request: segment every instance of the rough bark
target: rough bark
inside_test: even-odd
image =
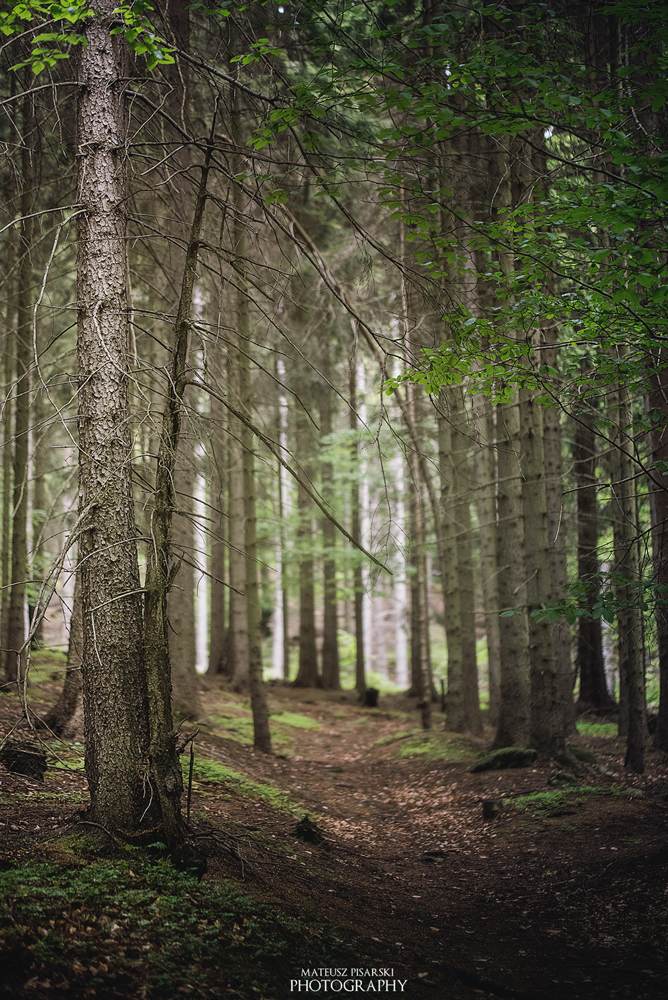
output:
[[[554,650],[552,622],[535,618],[532,613],[541,610],[552,602],[552,587],[545,476],[542,408],[533,391],[522,388],[520,392],[522,494],[524,518],[526,584],[531,678],[531,746],[541,752],[557,758],[565,755],[565,735],[561,693]]]
[[[501,664],[499,720],[494,743],[495,749],[511,746],[527,746],[530,728],[530,675],[528,626],[525,612],[526,606],[524,555],[525,549],[521,478],[519,465],[520,431],[517,399],[497,406],[496,420],[498,457],[497,528],[498,587],[499,605],[502,612],[514,611],[511,616],[499,618]]]
[[[0,678],[7,679],[7,667],[8,655],[7,640],[10,598],[11,566],[11,517],[13,449],[12,451],[14,402],[13,395],[10,391],[14,378],[14,363],[15,353],[13,341],[13,330],[15,329],[16,295],[9,293],[6,298],[5,328],[2,341],[4,358],[3,379],[6,394],[3,408],[2,431],[2,557],[0,621]],[[8,239],[7,269],[10,274],[13,270],[15,255],[15,243],[14,234],[10,230]],[[15,279],[11,284],[15,286]]]
[[[112,0],[99,0],[96,17],[86,23],[87,46],[80,51],[77,126],[78,199],[84,210],[78,217],[78,262],[77,275],[79,395],[79,499],[82,528],[79,542],[84,640],[82,664],[87,776],[92,803],[87,818],[115,834],[135,837],[140,830],[161,827],[159,800],[150,777],[150,734],[144,654],[140,586],[131,478],[132,450],[129,427],[127,356],[128,333],[126,283],[126,148],[127,122],[123,96],[127,67],[122,36],[110,36]],[[169,679],[164,696],[169,706]]]
[[[448,729],[458,732],[465,731],[465,721],[461,611],[458,590],[458,554],[455,511],[456,511],[455,482],[452,470],[452,427],[448,414],[448,401],[445,392],[441,390],[438,430],[439,463],[442,505],[441,528],[443,543],[441,565],[448,661],[447,675],[448,687],[446,725]]]
[[[226,409],[216,396],[211,396],[211,501],[216,527],[211,543],[210,566],[211,579],[210,596],[210,635],[208,675],[215,675],[227,672],[226,654],[227,644],[226,611],[227,607],[226,590],[226,543],[227,520],[225,513],[226,449],[225,445]]]

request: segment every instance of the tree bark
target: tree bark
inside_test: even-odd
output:
[[[351,445],[351,454],[353,466],[353,481],[351,489],[351,536],[359,545],[361,541],[360,504],[360,483],[355,477],[359,467],[359,443],[357,439],[358,426],[357,413],[357,377],[356,356],[354,353],[350,360],[349,389],[350,429],[353,434]],[[354,616],[356,645],[355,686],[361,698],[366,690],[363,600],[363,572],[359,554],[357,554],[353,572],[354,608]]]
[[[323,570],[323,632],[322,655],[322,681],[324,689],[333,690],[340,690],[338,634],[336,563],[336,528],[328,518],[323,518],[321,524],[324,551]],[[320,429],[321,437],[326,440],[332,432],[332,391],[327,385],[322,388],[320,399]],[[321,468],[322,490],[323,500],[333,504],[333,487],[334,469],[331,462],[323,461]],[[330,375],[329,344],[323,346],[326,353],[323,362],[323,373],[328,380]]]
[[[498,406],[496,417],[498,460],[497,525],[498,529],[497,542],[499,606],[502,612],[514,611],[511,616],[499,618],[501,666],[499,719],[494,744],[495,749],[512,746],[526,747],[529,740],[531,695],[528,626],[526,615],[526,587],[524,526],[521,478],[519,463],[520,437],[519,407],[516,399]]]
[[[185,446],[181,433],[177,459],[178,463],[173,472],[175,508],[173,512],[172,531],[172,546],[176,563],[180,563],[176,577],[167,597],[168,636],[172,686],[172,711],[185,720],[200,718],[203,713],[196,664],[195,604],[194,600],[195,572],[193,567],[194,533],[192,520],[193,504],[192,492],[196,474],[193,468],[186,469],[182,465],[187,461],[186,452],[192,449],[193,441],[187,442],[189,450]]]
[[[654,420],[649,438],[650,469],[658,462],[666,463],[662,470],[653,469],[649,486],[654,573],[654,581],[657,586],[668,588],[668,374],[665,369],[656,368],[651,374],[649,401],[649,409],[656,412],[658,419]],[[657,606],[655,612],[659,665],[660,699],[654,745],[658,750],[668,751],[668,608]],[[667,590],[657,593],[657,598],[666,601]]]
[[[20,201],[22,218],[19,245],[19,270],[17,294],[16,373],[14,416],[13,491],[12,495],[11,584],[6,642],[7,652],[6,676],[8,681],[19,681],[24,677],[26,661],[25,603],[28,568],[27,540],[29,435],[32,343],[32,311],[31,304],[33,219],[29,217],[33,210],[34,200],[34,172],[33,161],[34,121],[31,96],[27,95],[23,101],[23,140],[21,158],[22,192]]]
[[[595,412],[584,405],[577,413],[573,456],[577,490],[578,578],[586,581],[585,597],[587,608],[591,609],[600,594],[598,548],[598,526],[596,464],[596,441],[594,431]],[[578,707],[580,711],[609,711],[615,708],[615,703],[607,689],[603,654],[601,620],[582,615],[578,621],[577,648],[577,662],[580,680]]]
[[[299,555],[299,659],[298,673],[293,683],[295,687],[322,687],[322,682],[318,670],[315,619],[315,591],[313,545],[313,519],[311,501],[304,489],[299,485],[297,500],[298,517],[297,544]],[[310,436],[306,415],[299,409],[296,418],[296,432],[297,454],[305,474],[307,481],[312,479],[312,471],[309,460],[311,447]]]
[[[554,651],[552,622],[533,617],[532,613],[544,609],[552,601],[552,588],[545,477],[542,407],[532,390],[521,388],[520,393],[520,409],[522,456],[521,465],[523,477],[522,496],[524,513],[526,585],[531,677],[531,743],[534,748],[557,759],[565,755],[565,737],[561,693]]]
[[[78,217],[78,259],[77,264],[79,399],[79,498],[82,527],[79,543],[84,641],[82,665],[87,775],[91,798],[88,819],[117,835],[135,837],[141,829],[161,827],[159,800],[150,778],[151,737],[146,682],[139,573],[131,478],[132,446],[129,429],[127,346],[128,342],[128,309],[126,289],[126,153],[127,119],[123,95],[127,69],[123,37],[110,35],[113,0],[99,0],[96,17],[86,24],[87,46],[80,51],[77,121],[78,199],[84,210]],[[169,708],[169,680],[167,676],[163,698]]]
[[[625,767],[637,773],[643,773],[645,764],[645,750],[648,738],[645,696],[644,667],[642,654],[641,613],[637,606],[638,592],[632,585],[639,580],[637,541],[638,531],[636,512],[633,449],[633,441],[630,435],[632,420],[628,387],[620,384],[611,396],[614,444],[611,460],[612,481],[611,486],[612,495],[615,571],[617,575],[616,595],[621,604],[617,613],[620,685],[620,730],[623,715],[626,726],[626,742]]]

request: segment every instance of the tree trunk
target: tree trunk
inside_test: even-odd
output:
[[[323,570],[323,632],[322,655],[322,681],[324,689],[340,691],[337,606],[336,559],[336,528],[328,518],[322,517],[322,532],[324,553]],[[332,432],[332,391],[327,385],[322,388],[320,399],[320,429],[321,437],[326,440]],[[321,467],[322,489],[323,499],[331,505],[333,501],[333,485],[334,469],[331,462],[324,461]],[[328,380],[330,375],[329,348],[328,344],[323,347],[326,353],[323,363],[323,373]]]
[[[3,410],[2,431],[2,557],[0,621],[0,678],[9,680],[8,669],[8,626],[11,589],[11,516],[13,451],[12,447],[14,406],[14,395],[11,388],[14,380],[14,370],[15,348],[14,337],[16,310],[16,295],[10,292],[6,298],[5,328],[2,340],[4,359],[3,375],[6,394]],[[10,230],[8,236],[7,261],[7,271],[10,275],[14,269],[15,259],[15,246],[14,231]],[[17,291],[16,279],[10,279],[10,289]]]
[[[87,46],[80,51],[77,152],[79,201],[84,210],[78,217],[78,231],[79,497],[82,528],[79,543],[84,641],[82,665],[86,747],[86,771],[91,799],[88,819],[117,835],[133,837],[142,829],[161,828],[159,799],[150,776],[151,739],[144,655],[140,585],[131,478],[132,446],[129,427],[127,357],[128,331],[126,284],[126,153],[127,119],[123,95],[128,72],[122,35],[110,36],[112,0],[99,0],[99,16],[86,23]],[[169,681],[166,677],[163,697],[169,709]]]
[[[573,459],[577,490],[578,564],[578,578],[585,581],[585,594],[586,606],[591,609],[600,593],[598,549],[598,524],[596,478],[596,449],[594,429],[595,412],[583,406],[577,414]],[[577,650],[577,661],[580,679],[578,706],[579,711],[608,711],[615,708],[615,703],[607,689],[603,654],[601,620],[583,616],[578,619]]]
[[[499,604],[497,580],[497,538],[495,493],[496,479],[496,465],[494,449],[494,423],[492,406],[489,397],[479,394],[475,398],[475,425],[479,448],[475,461],[476,475],[478,524],[480,553],[480,568],[488,658],[489,708],[489,723],[495,727],[498,723],[499,717],[501,668],[500,661]]]
[[[196,661],[195,606],[194,598],[195,574],[193,566],[194,534],[192,519],[195,472],[192,466],[186,470],[180,463],[173,473],[175,507],[172,526],[172,546],[176,562],[181,564],[167,598],[168,635],[172,685],[172,711],[181,718],[193,720],[202,716],[203,710],[200,697]],[[179,463],[187,462],[186,453],[192,453],[193,441],[184,442],[181,438],[178,457]]]
[[[615,393],[611,394],[611,411],[614,424],[614,449],[611,458],[612,481],[611,485],[612,495],[615,571],[618,576],[616,595],[619,601],[629,605],[620,607],[617,613],[620,685],[620,717],[625,714],[627,746],[624,767],[643,774],[646,743],[648,739],[640,611],[637,606],[638,592],[633,585],[639,578],[637,542],[638,532],[636,512],[633,452],[633,441],[630,435],[632,420],[628,387],[620,384]]]
[[[227,450],[225,446],[226,420],[226,409],[216,396],[211,396],[211,495],[212,513],[216,526],[211,542],[210,565],[211,580],[210,595],[210,634],[208,675],[216,675],[227,672],[226,652],[227,648],[226,607],[226,546],[227,522],[225,507],[225,475]]]
[[[512,746],[526,747],[529,740],[531,695],[528,626],[526,615],[526,590],[524,526],[522,503],[522,482],[519,464],[520,430],[518,402],[514,399],[497,407],[496,419],[498,458],[497,578],[500,610],[515,613],[499,619],[501,665],[499,719],[494,744],[495,749]]]
[[[552,589],[545,477],[542,408],[533,391],[523,388],[520,392],[522,495],[524,515],[526,584],[531,678],[531,743],[534,748],[557,759],[565,755],[565,740],[561,693],[554,652],[552,622],[535,618],[532,613],[541,610],[552,601]]]
[[[298,515],[297,546],[299,555],[299,663],[297,675],[293,683],[297,687],[322,687],[322,681],[318,673],[315,619],[315,592],[313,546],[313,515],[311,501],[304,489],[299,485],[297,503]],[[306,477],[307,481],[313,479],[309,459],[311,446],[309,429],[305,414],[299,408],[296,419],[296,431],[297,455]]]
[[[442,527],[443,549],[441,565],[448,661],[447,673],[448,685],[446,720],[447,729],[462,733],[466,727],[464,693],[461,611],[458,590],[458,554],[456,526],[456,500],[452,456],[452,426],[449,414],[450,399],[442,389],[439,397],[438,436],[439,462],[442,504]]]
[[[31,96],[27,95],[23,102],[23,141],[21,159],[22,188],[21,201],[21,223],[19,247],[19,270],[17,296],[16,375],[14,419],[13,490],[12,496],[11,585],[6,643],[7,651],[7,681],[18,681],[24,676],[26,657],[24,646],[26,638],[25,625],[26,584],[28,571],[27,536],[28,497],[28,463],[32,345],[32,309],[31,304],[33,219],[29,217],[34,206],[34,168],[33,163],[34,121]]]
[[[565,598],[568,579],[566,556],[566,521],[563,517],[563,481],[561,409],[555,405],[542,409],[545,473],[545,480],[551,589],[551,602]],[[571,627],[564,618],[552,625],[552,638],[563,717],[565,735],[576,735],[574,697],[573,699],[574,677],[571,653]],[[546,323],[541,332],[544,344],[549,348],[542,351],[542,363],[556,370],[558,363],[556,344],[557,332],[556,325]]]
[[[359,544],[361,540],[360,507],[360,485],[356,476],[359,469],[359,443],[357,439],[358,425],[356,408],[358,403],[357,382],[357,365],[355,353],[350,360],[349,389],[350,429],[353,434],[351,445],[351,453],[353,468],[353,481],[351,489],[351,537]],[[354,620],[356,644],[355,686],[361,698],[366,690],[364,631],[363,584],[363,573],[359,553],[356,553],[353,575],[354,605]]]
[[[466,414],[462,387],[455,387],[456,412],[453,418],[452,439],[452,450],[455,502],[454,512],[457,541],[458,588],[462,633],[462,667],[464,719],[465,729],[475,735],[482,735],[482,721],[480,713],[477,659],[474,572],[471,533],[470,494],[470,480],[468,450],[470,435],[466,426]]]
[[[666,463],[661,470],[653,469],[649,486],[654,573],[655,584],[668,588],[668,374],[664,368],[651,372],[651,385],[649,397],[649,409],[656,412],[657,416],[653,423],[649,438],[650,462],[650,469],[658,462]],[[668,607],[656,607],[655,615],[659,664],[660,698],[654,745],[659,750],[668,752]],[[657,596],[665,600],[667,590]]]

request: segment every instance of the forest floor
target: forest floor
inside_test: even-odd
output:
[[[623,771],[623,749],[611,726],[587,724],[572,742],[593,752],[606,774],[591,765],[574,786],[554,787],[547,782],[560,767],[545,759],[526,769],[470,773],[470,767],[491,742],[491,731],[478,741],[446,733],[438,711],[431,732],[422,733],[413,701],[382,695],[377,709],[360,708],[351,692],[328,693],[276,685],[268,687],[275,754],[268,756],[252,750],[250,708],[244,699],[204,680],[202,696],[208,718],[196,738],[190,818],[191,835],[207,866],[202,880],[178,872],[161,857],[161,844],[147,851],[124,849],[77,821],[86,801],[86,782],[81,770],[82,732],[75,727],[69,739],[48,742],[50,765],[41,784],[0,768],[0,995],[15,997],[237,997],[278,1000],[307,993],[391,993],[415,1000],[467,1000],[510,996],[527,1000],[638,1000],[668,996],[668,762],[663,754],[649,753],[647,772],[641,777]],[[58,683],[47,675],[30,688],[33,708],[39,713],[56,698]],[[0,696],[0,733],[7,733],[20,715],[15,695]],[[319,844],[297,835],[297,824],[306,814],[324,838]],[[490,821],[483,818],[483,800],[500,800],[500,811]],[[190,759],[183,757],[186,785]]]

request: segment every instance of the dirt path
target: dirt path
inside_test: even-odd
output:
[[[667,997],[666,950],[668,923],[668,784],[665,761],[654,754],[644,778],[631,780],[622,772],[621,748],[615,739],[579,739],[613,775],[592,773],[585,781],[599,791],[559,794],[530,810],[507,803],[493,821],[484,821],[481,802],[553,791],[547,780],[557,769],[545,761],[530,769],[472,774],[468,770],[477,752],[486,746],[443,734],[438,715],[433,736],[420,735],[411,703],[384,697],[378,710],[359,709],[348,696],[276,687],[270,691],[277,756],[260,755],[238,739],[248,738],[248,712],[242,701],[216,688],[204,694],[212,723],[198,735],[191,819],[197,842],[208,858],[207,880],[223,875],[236,880],[244,893],[294,915],[337,925],[343,938],[357,941],[360,968],[392,969],[416,1000],[461,1000],[492,996],[563,1000]],[[28,847],[48,853],[47,837],[66,827],[79,806],[54,805],[21,780],[3,771],[2,848],[5,855]],[[216,763],[259,783],[271,782],[291,798],[295,811],[278,810],[268,800],[240,793],[211,769]],[[43,791],[66,790],[75,800],[86,794],[82,775],[48,770]],[[295,824],[307,813],[326,839],[319,845],[298,838]],[[3,722],[9,723],[9,699],[1,699]]]

